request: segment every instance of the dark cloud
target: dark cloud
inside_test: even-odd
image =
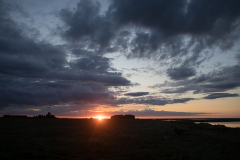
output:
[[[16,22],[12,21],[8,14],[6,8],[1,8],[1,10],[5,11],[0,16],[1,23],[0,26],[0,52],[2,57],[0,58],[4,58],[4,56],[12,62],[17,60],[18,59],[23,59],[27,58],[26,62],[30,62],[35,60],[36,58],[41,63],[45,62],[48,66],[55,68],[62,67],[63,64],[66,63],[65,54],[62,50],[62,49],[57,46],[54,46],[45,41],[37,42],[36,43],[35,39],[31,39],[25,35],[23,31]],[[4,4],[2,1],[1,6],[1,7],[5,5]],[[10,56],[16,56],[12,58]]]
[[[193,98],[181,98],[177,99],[173,99],[172,102],[173,103],[185,103],[192,100],[196,100]]]
[[[77,6],[77,11],[74,13],[66,9],[62,9],[60,13],[60,16],[64,22],[70,26],[72,27],[64,34],[69,38],[76,39],[80,39],[85,36],[93,34],[97,29],[94,25],[95,24],[97,25],[98,23],[93,23],[99,21],[101,17],[99,16],[100,4],[99,2],[94,2],[91,0],[81,0]]]
[[[202,74],[191,79],[179,80],[181,81],[173,82],[166,82],[163,84],[152,86],[156,88],[161,88],[163,94],[164,93],[185,93],[188,91],[193,91],[194,94],[201,93],[222,92],[223,92],[240,87],[240,66],[238,65],[234,65],[236,66],[225,67],[217,71],[213,71],[207,74]]]
[[[70,64],[71,68],[87,71],[92,71],[102,73],[106,73],[111,69],[110,64],[110,59],[105,57],[100,56],[92,54],[90,56],[90,54],[76,60]]]
[[[8,14],[7,8],[14,9],[10,5],[5,8],[6,3],[1,2],[1,9],[2,13],[0,16],[1,23],[0,26],[0,51],[1,67],[0,73],[6,74],[17,75],[24,75],[39,74],[39,72],[46,72],[50,69],[55,69],[62,68],[66,62],[66,54],[58,47],[50,44],[44,41],[37,42],[33,39],[28,38],[24,33],[22,29],[20,28],[16,22],[12,21]]]
[[[40,62],[36,59],[26,57],[12,56],[4,55],[0,55],[0,72],[2,73],[9,74],[13,74],[19,72],[33,72],[37,73],[42,72],[46,72],[46,71],[51,68],[44,62],[40,61]]]
[[[232,97],[239,97],[239,95],[237,94],[223,93],[215,93],[211,94],[202,98],[207,99],[215,99],[219,98]]]
[[[131,32],[127,30],[123,30],[119,32],[119,36],[122,37],[128,36],[131,35]]]
[[[15,8],[10,5],[0,1],[0,21],[1,19],[0,28],[0,104],[1,108],[10,107],[28,107],[36,106],[41,107],[48,106],[72,104],[78,103],[84,106],[91,104],[108,104],[114,100],[113,93],[109,92],[109,86],[128,86],[133,85],[130,81],[123,77],[121,73],[115,71],[115,69],[111,67],[111,59],[99,55],[95,55],[92,51],[88,51],[75,46],[63,46],[53,45],[45,41],[36,41],[35,39],[27,37],[17,23],[12,20],[9,15],[9,11],[13,11]],[[94,15],[96,7],[91,10],[90,6],[91,13],[85,17]],[[75,57],[71,60],[67,60],[69,54]],[[81,3],[87,4],[91,2],[85,1]],[[86,9],[79,6],[82,10]],[[98,5],[97,3],[93,5]]]
[[[239,66],[240,64],[240,53],[238,54],[236,54],[235,58],[237,59]]]
[[[151,33],[153,34],[142,32],[137,32],[133,39],[131,41],[129,45],[129,46],[131,49],[131,53],[128,54],[129,59],[130,58],[135,57],[141,58],[145,58],[145,57],[149,58],[154,54],[152,53],[157,53],[158,55],[159,47],[160,47],[159,44],[161,40],[159,39],[161,39],[157,34]]]
[[[71,11],[67,9],[62,9],[60,13],[60,18],[64,21],[68,28],[63,34],[64,38],[71,41],[77,41],[82,43],[86,43],[87,48],[92,48],[98,53],[110,53],[119,51],[125,54],[129,58],[150,58],[161,61],[169,59],[173,62],[174,66],[198,66],[205,61],[214,55],[210,50],[216,47],[223,51],[230,49],[239,38],[240,34],[238,30],[240,19],[239,21],[240,12],[238,7],[240,4],[239,0],[232,0],[227,2],[223,0],[214,0],[210,2],[206,0],[187,1],[187,0],[172,1],[164,0],[153,0],[149,1],[141,0],[121,0],[123,1],[114,0],[110,1],[110,5],[105,14],[100,14],[100,4],[91,0],[81,0],[78,5],[76,11]]]
[[[80,83],[77,81],[58,81],[60,80],[52,81],[42,81],[36,78],[34,82],[30,79],[25,79],[21,78],[16,79],[11,77],[7,78],[2,78],[0,82],[1,87],[0,88],[0,101],[1,107],[14,106],[23,106],[27,105],[31,107],[32,106],[47,106],[63,104],[67,103],[72,104],[70,103],[99,104],[106,104],[110,100],[114,99],[111,93],[107,93],[107,88],[101,84],[97,83]]]
[[[125,0],[121,1],[113,0],[112,3],[109,8],[112,15],[116,21],[120,24],[127,24],[131,22],[132,23],[142,25],[148,27],[159,28],[159,27],[168,29],[168,27],[171,27],[171,29],[175,30],[175,26],[181,22],[181,17],[183,13],[183,9],[185,6],[185,1],[176,1],[178,2],[170,1],[172,2],[166,1],[139,1],[133,0],[127,1]],[[178,14],[179,19],[176,19],[175,14]],[[161,24],[162,21],[165,21],[165,23]],[[163,14],[166,13],[165,15]]]
[[[240,14],[239,7],[240,2],[236,0],[232,0],[227,2],[223,0],[214,0],[210,2],[206,0],[189,1],[183,0],[177,1],[169,0],[154,0],[150,1],[138,0],[124,0],[120,1],[116,0],[112,0],[109,11],[112,15],[115,20],[120,24],[126,24],[131,23],[141,25],[145,27],[149,27],[157,30],[164,31],[164,33],[169,35],[187,33],[196,34],[196,35],[209,33],[214,34],[214,32],[220,33],[222,35],[226,32],[230,31],[233,24]],[[205,18],[207,14],[208,18]]]
[[[196,71],[192,68],[186,67],[182,67],[178,68],[171,68],[167,69],[167,75],[173,80],[180,80],[185,79],[192,76],[196,75]]]
[[[189,101],[194,100],[194,98],[186,98],[174,99],[160,98],[156,97],[152,98],[142,97],[144,98],[139,98],[131,99],[123,98],[119,99],[116,103],[121,104],[133,104],[131,103],[139,104],[156,105],[163,106],[167,104],[181,103],[185,103]]]
[[[238,30],[239,24],[239,17],[240,13],[239,8],[240,2],[236,0],[228,1],[228,2],[221,0],[214,0],[210,2],[206,0],[202,1],[201,0],[191,1],[182,0],[178,1],[158,0],[147,1],[141,0],[125,0],[121,1],[113,0],[109,7],[108,14],[118,26],[126,26],[130,24],[138,27],[142,27],[144,31],[137,32],[127,47],[131,49],[131,52],[127,54],[129,58],[152,58],[160,60],[171,58],[174,61],[179,62],[175,64],[190,65],[199,65],[207,59],[211,57],[212,53],[202,52],[217,46],[219,49],[224,51],[231,48],[238,38],[239,34]]]
[[[89,41],[89,45],[100,45],[100,47],[97,47],[98,52],[101,53],[109,46],[110,42],[110,40],[116,35],[115,30],[113,22],[108,17],[101,15],[100,14],[100,4],[101,3],[90,0],[82,0],[78,3],[77,8],[78,9],[74,12],[71,11],[66,9],[62,9],[60,13],[60,15],[61,19],[65,22],[68,27],[69,25],[69,29],[63,33],[63,35],[67,40],[74,41]]]
[[[204,88],[203,92],[214,92],[221,91],[225,91],[239,87],[239,82],[234,82],[228,81],[230,82],[221,82],[214,84],[215,83],[209,84],[205,84],[201,86]]]
[[[148,92],[134,92],[132,93],[127,93],[123,95],[128,96],[134,96],[134,97],[148,95],[150,93]]]

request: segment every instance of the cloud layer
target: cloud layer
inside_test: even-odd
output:
[[[101,5],[98,1],[90,0],[80,0],[75,8],[66,7],[56,11],[55,15],[62,24],[54,27],[58,43],[53,43],[44,38],[40,40],[26,33],[26,28],[17,20],[13,18],[14,13],[19,12],[25,15],[29,15],[22,7],[11,5],[6,1],[0,0],[0,109],[5,109],[9,107],[30,108],[34,106],[48,107],[66,105],[72,106],[71,112],[76,110],[76,104],[80,104],[79,108],[93,108],[99,105],[103,105],[107,107],[115,107],[126,104],[139,104],[161,106],[168,104],[185,103],[198,99],[181,96],[187,93],[204,94],[201,99],[215,99],[227,97],[238,97],[239,94],[224,93],[240,87],[240,58],[239,53],[235,55],[236,63],[227,65],[220,68],[216,68],[201,72],[201,66],[217,54],[229,51],[238,43],[240,36],[240,0],[234,0],[188,0],[153,0],[149,1],[143,0],[111,0],[107,10],[102,14]],[[137,84],[124,77],[121,71],[117,70],[112,63],[115,58],[108,58],[109,54],[123,55],[130,59],[150,59],[155,61],[167,79],[164,83],[152,84],[151,88],[160,89],[160,91],[153,93],[145,91],[132,92],[130,87],[137,86]],[[124,94],[119,93],[123,90],[128,92]],[[39,28],[30,28],[37,32]]]
[[[0,82],[0,107],[19,106],[47,106],[71,103],[85,103],[106,104],[110,100],[115,99],[108,89],[109,86],[128,86],[132,85],[130,81],[123,77],[122,77],[121,73],[114,72],[114,68],[111,67],[111,59],[102,56],[94,55],[93,53],[82,50],[72,49],[71,53],[77,57],[68,62],[66,52],[63,46],[52,45],[46,41],[37,41],[26,36],[21,28],[9,16],[9,10],[14,9],[11,5],[1,2],[1,13],[0,18],[1,22],[0,27],[0,73],[1,77]]]

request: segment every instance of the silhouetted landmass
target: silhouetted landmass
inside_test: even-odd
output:
[[[78,159],[123,160],[130,160],[134,159],[141,160],[151,159],[174,160],[239,160],[240,136],[240,128],[229,128],[222,125],[212,125],[205,123],[195,124],[193,120],[186,120],[169,121],[145,119],[127,120],[114,120],[104,119],[101,121],[94,119],[81,119],[39,118],[22,118],[18,119],[12,118],[0,118],[0,155],[1,159],[56,159],[60,160],[65,159]]]
[[[27,118],[27,116],[25,115],[4,115],[3,118]]]
[[[135,119],[135,116],[130,114],[125,114],[127,115],[115,115],[111,116],[111,119]]]
[[[53,116],[49,111],[46,115],[37,115],[32,118],[56,118],[54,114]]]

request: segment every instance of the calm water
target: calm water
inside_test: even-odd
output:
[[[206,122],[204,123],[208,123],[212,125],[225,125],[227,127],[236,128],[236,127],[240,128],[240,122],[239,121],[237,122]],[[201,122],[197,122],[195,123],[199,123]]]

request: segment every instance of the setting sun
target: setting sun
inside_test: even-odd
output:
[[[101,116],[96,117],[99,119],[97,120],[102,120],[104,118]]]

